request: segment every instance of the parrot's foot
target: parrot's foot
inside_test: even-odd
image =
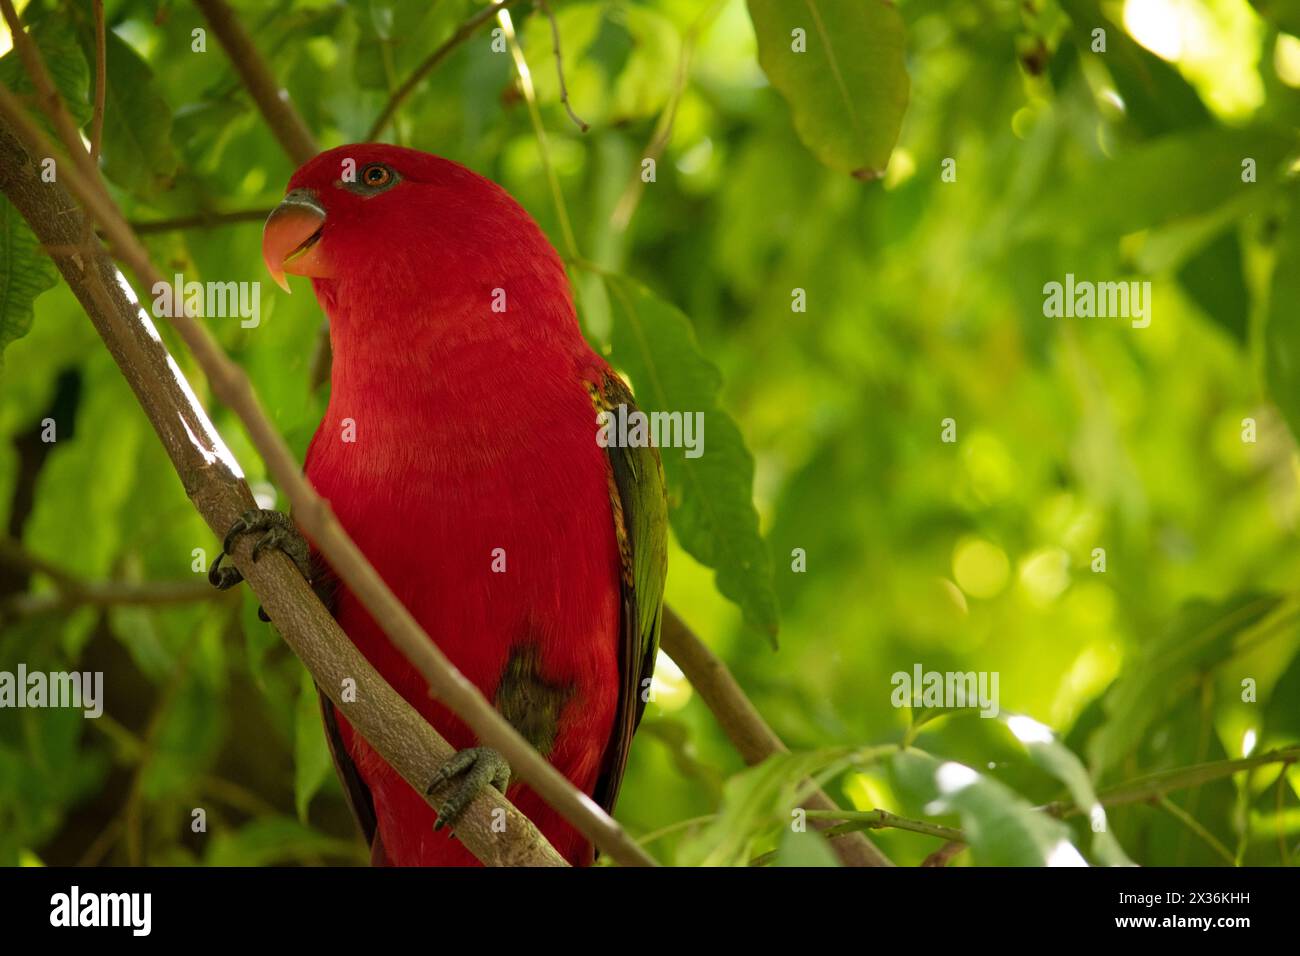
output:
[[[222,559],[231,554],[239,535],[261,533],[252,550],[252,559],[255,563],[266,550],[274,548],[281,551],[291,558],[306,580],[311,581],[311,565],[308,544],[284,512],[266,509],[255,509],[244,513],[232,526],[224,538],[222,551],[211,564],[208,573],[209,582],[219,590],[228,590],[244,579],[240,571],[232,566],[222,566]]]
[[[445,826],[454,826],[461,813],[486,785],[490,784],[504,794],[508,785],[511,774],[511,769],[503,756],[495,750],[485,747],[474,747],[458,751],[437,770],[425,793],[429,794],[440,786],[457,778],[462,778],[440,807],[434,829],[438,830]]]

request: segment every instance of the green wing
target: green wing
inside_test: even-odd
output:
[[[620,664],[622,682],[613,735],[593,798],[611,813],[616,802],[633,735],[641,718],[658,649],[667,559],[667,508],[662,467],[658,451],[655,447],[608,447],[610,466],[610,498],[622,565],[622,606]],[[597,411],[611,411],[624,404],[630,414],[636,407],[629,388],[617,375],[609,371],[599,386],[592,389],[592,398]]]

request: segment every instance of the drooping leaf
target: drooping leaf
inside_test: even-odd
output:
[[[3,351],[8,344],[26,335],[34,318],[34,301],[41,293],[56,285],[58,273],[53,261],[41,250],[39,241],[17,210],[7,199],[0,197],[0,373],[3,373]]]
[[[909,80],[905,67],[905,35],[903,19],[893,4],[878,0],[847,2],[843,0],[749,0],[748,6],[757,37],[759,61],[770,81],[789,103],[800,139],[827,166],[866,180],[882,176],[898,136],[909,95]]]
[[[775,639],[778,617],[770,555],[759,531],[758,516],[752,501],[753,461],[735,421],[717,404],[721,380],[717,368],[703,356],[687,317],[629,278],[607,277],[613,319],[611,360],[630,375],[637,402],[644,412],[681,413],[683,419],[699,411],[703,424],[698,457],[689,457],[685,448],[660,448],[668,483],[671,524],[683,548],[699,561],[715,570],[718,590],[741,608],[747,622]]]

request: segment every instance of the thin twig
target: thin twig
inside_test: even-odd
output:
[[[367,142],[376,140],[402,103],[406,100],[425,77],[430,73],[454,50],[476,32],[478,28],[498,13],[514,4],[519,0],[500,0],[479,11],[462,23],[445,42],[416,67],[409,77],[392,94],[366,135]]]
[[[539,7],[547,18],[551,28],[558,80],[560,100],[570,118],[579,128],[581,132],[585,133],[590,129],[589,125],[576,114],[571,106],[565,81],[559,30],[556,18],[545,0],[538,0]]]
[[[91,584],[83,584],[53,593],[27,594],[15,595],[0,601],[0,620],[21,619],[46,614],[74,610],[81,607],[167,606],[219,600],[224,597],[205,582],[148,582],[136,584],[125,582],[107,582]]]
[[[80,581],[68,571],[57,564],[39,556],[27,549],[17,540],[7,535],[0,535],[0,562],[12,568],[30,573],[39,573],[49,578],[57,585],[63,588],[75,588],[81,585]]]
[[[225,212],[200,212],[173,218],[153,220],[133,220],[128,223],[137,235],[153,234],[195,228],[211,228],[225,225],[264,221],[270,215],[271,209],[260,208]]]
[[[838,820],[858,825],[870,829],[897,829],[932,836],[951,841],[964,840],[964,836],[960,830],[947,826],[901,817],[882,809],[874,809],[869,811],[823,810],[807,810],[806,815],[809,820]]]

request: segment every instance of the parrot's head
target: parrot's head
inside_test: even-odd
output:
[[[312,277],[317,294],[329,312],[333,301],[374,301],[394,310],[444,311],[449,303],[477,302],[494,289],[512,286],[568,299],[568,287],[561,259],[535,222],[500,186],[456,163],[416,150],[382,144],[354,144],[325,151],[301,167],[290,179],[286,195],[266,220],[263,237],[263,259],[274,280],[288,291],[285,272]]]

